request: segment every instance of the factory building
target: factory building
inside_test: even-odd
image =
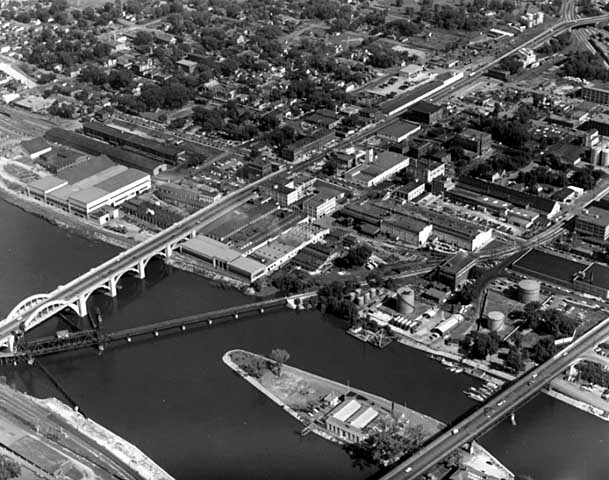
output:
[[[598,83],[591,85],[582,87],[581,92],[581,98],[586,101],[603,105],[609,105],[609,85]]]
[[[315,219],[328,215],[331,215],[337,208],[337,196],[320,194],[316,194],[304,200],[303,205],[303,210],[310,218]]]
[[[490,133],[489,133],[469,128],[455,136],[455,143],[464,149],[475,153],[479,155],[489,150],[491,146],[491,142],[492,138]]]
[[[47,153],[51,152],[52,148],[43,138],[34,138],[34,139],[22,141],[20,145],[23,152],[27,155],[29,159],[34,160],[38,158]]]
[[[474,192],[508,202],[520,208],[528,209],[532,209],[544,215],[545,218],[551,219],[559,213],[560,209],[560,203],[553,200],[513,189],[480,179],[467,176],[460,176],[458,180],[457,186],[463,189]]]
[[[297,163],[304,160],[311,153],[322,148],[335,139],[335,133],[332,131],[324,128],[320,128],[313,134],[296,141],[282,150],[281,154],[284,159],[294,163]]]
[[[184,157],[184,150],[171,145],[163,144],[151,139],[142,137],[138,135],[127,133],[115,128],[96,122],[85,122],[83,125],[83,132],[87,135],[107,142],[111,144],[136,150],[168,163],[175,164]]]
[[[445,337],[449,332],[461,322],[463,321],[463,316],[459,314],[454,314],[441,322],[430,331],[442,337]]]
[[[114,164],[108,159],[103,157],[91,159],[63,172],[57,176],[44,177],[31,183],[27,186],[27,194],[44,202],[80,216],[89,217],[95,212],[106,207],[115,207],[151,188],[151,182],[150,175],[137,170]]]
[[[385,234],[393,238],[408,244],[420,247],[424,246],[428,241],[432,233],[433,229],[432,225],[422,217],[413,215],[401,214],[390,218],[381,220],[380,225],[380,231]]]
[[[477,264],[477,258],[474,256],[464,252],[459,252],[448,259],[438,267],[436,274],[437,280],[448,286],[454,291],[458,290],[464,285],[468,278],[470,270]]]
[[[414,123],[400,120],[386,126],[378,132],[377,136],[395,143],[399,143],[404,141],[421,129],[421,125]]]
[[[353,394],[346,394],[344,400],[329,413],[325,419],[325,425],[328,430],[341,439],[349,443],[358,443],[365,439],[369,434],[370,428],[374,422],[380,415],[379,408],[361,395]]]
[[[222,197],[221,193],[214,189],[199,184],[196,188],[191,188],[185,185],[177,185],[169,183],[165,183],[158,186],[155,190],[155,194],[161,199],[171,204],[181,207],[195,209],[199,209],[217,201]]]
[[[400,200],[407,202],[411,202],[413,201],[425,193],[426,185],[424,181],[413,180],[394,191],[394,196]]]
[[[346,180],[351,182],[361,187],[368,188],[375,186],[387,180],[402,170],[409,166],[409,158],[394,152],[386,151],[382,151],[376,157],[372,163],[366,163],[355,167],[347,171],[344,176]]]
[[[155,175],[167,169],[166,164],[132,152],[127,151],[122,148],[110,145],[71,131],[59,128],[50,128],[44,135],[46,140],[95,156],[106,155],[117,163],[146,172],[151,175]]]
[[[609,210],[608,210],[594,206],[590,206],[575,217],[575,231],[581,235],[599,241],[606,241],[609,237]]]
[[[246,279],[252,282],[268,273],[267,266],[256,260],[244,256],[243,253],[228,246],[221,242],[199,234],[198,236],[180,245],[180,250],[207,262],[217,270],[226,271],[237,275]]]
[[[412,121],[429,125],[435,124],[441,120],[443,115],[443,106],[424,101],[420,101],[408,108],[406,115]]]

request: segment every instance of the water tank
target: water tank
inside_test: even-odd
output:
[[[371,298],[376,298],[377,296],[377,289],[373,287],[373,288],[370,289],[370,294]]]
[[[538,281],[530,279],[526,279],[518,282],[519,296],[519,301],[525,304],[532,302],[538,302],[540,299],[540,285]]]
[[[370,292],[368,290],[364,295],[364,299],[365,303],[366,303],[370,302],[371,298]]]
[[[361,306],[364,305],[364,297],[360,295],[361,296],[358,296],[356,300],[357,305]]]
[[[504,324],[505,316],[502,312],[498,311],[492,311],[487,314],[487,321],[488,319],[487,325],[490,331],[497,331],[502,328]]]
[[[411,314],[414,312],[415,300],[415,294],[413,290],[409,287],[405,287],[397,291],[397,299],[396,297],[397,304],[397,311],[402,314]]]

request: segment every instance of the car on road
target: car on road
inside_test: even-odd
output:
[[[451,430],[452,435],[455,435],[459,433],[459,429],[458,428],[454,428],[453,430],[452,428],[452,432]]]
[[[506,400],[502,400],[498,402],[497,401],[497,406],[500,407],[506,403]]]
[[[410,467],[406,467],[404,470],[404,473],[408,473],[412,471],[412,467],[408,466]]]

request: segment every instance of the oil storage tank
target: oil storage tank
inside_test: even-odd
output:
[[[399,313],[404,314],[411,314],[414,312],[415,302],[415,294],[413,290],[409,287],[405,287],[398,290],[397,295],[397,309]]]
[[[525,304],[532,302],[538,302],[540,299],[540,284],[538,281],[530,279],[525,279],[518,282],[519,301]]]
[[[504,325],[505,320],[505,316],[502,312],[498,311],[492,311],[487,314],[487,323],[488,329],[495,332],[500,330]]]

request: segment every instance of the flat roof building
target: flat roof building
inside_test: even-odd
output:
[[[584,236],[597,240],[604,241],[609,238],[609,210],[608,210],[594,206],[592,206],[585,209],[575,217],[575,231]]]
[[[378,154],[373,162],[356,166],[345,173],[345,179],[362,187],[371,187],[379,184],[387,180],[400,171],[408,167],[410,162],[409,158],[394,152],[383,151]]]
[[[243,253],[230,247],[223,243],[203,235],[200,235],[180,245],[180,250],[205,261],[212,265],[215,269],[220,270],[228,271],[243,277],[252,282],[263,276],[267,273],[267,266],[260,262],[248,257],[244,256]]]
[[[418,124],[406,121],[398,120],[380,130],[377,134],[378,137],[391,141],[395,143],[403,142],[415,133],[421,130],[421,126]]]

